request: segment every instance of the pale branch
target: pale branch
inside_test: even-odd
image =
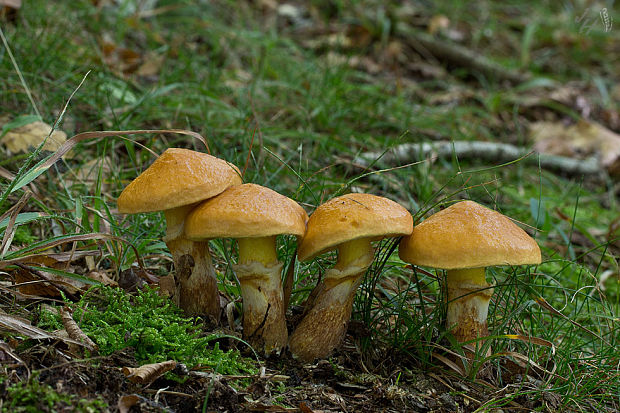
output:
[[[406,143],[393,147],[382,156],[382,152],[366,152],[361,154],[354,159],[353,163],[366,167],[378,161],[380,165],[396,166],[403,163],[409,163],[424,160],[430,158],[450,158],[454,156],[459,159],[481,159],[491,161],[495,164],[514,161],[523,162],[529,165],[536,165],[540,164],[541,168],[562,172],[571,175],[592,175],[601,173],[603,170],[595,157],[589,157],[585,159],[578,159],[561,156],[537,153],[525,148],[521,148],[510,144],[476,141],[440,141],[431,143]]]

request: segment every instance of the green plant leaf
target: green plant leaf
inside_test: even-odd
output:
[[[27,212],[18,214],[14,225],[20,225],[25,224],[46,216],[46,215],[40,212]],[[10,217],[8,217],[0,221],[0,231],[5,230],[9,223]]]
[[[3,125],[0,134],[0,140],[7,133],[12,130],[29,124],[41,120],[40,116],[34,115],[21,115]]]

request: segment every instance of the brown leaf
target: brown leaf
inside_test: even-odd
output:
[[[82,345],[90,351],[94,351],[98,350],[97,344],[92,341],[79,327],[73,318],[70,310],[66,306],[60,310],[62,323],[70,338],[84,344]]]
[[[108,187],[106,177],[110,175],[112,162],[110,158],[106,156],[102,159],[93,159],[84,163],[77,168],[72,168],[65,173],[65,181],[68,187],[71,187],[77,184],[81,184],[88,188],[92,189],[97,183],[100,168],[101,168],[103,181],[101,191],[105,193]]]
[[[141,64],[136,71],[136,75],[146,77],[150,77],[158,75],[164,61],[164,56],[152,53],[148,53],[144,58]]]
[[[24,152],[29,152],[31,149],[39,146],[49,134],[52,128],[51,126],[41,121],[36,121],[29,124],[8,131],[0,141],[11,153]],[[51,151],[55,151],[67,140],[67,136],[65,132],[56,129],[47,140],[43,146],[43,150]]]
[[[107,273],[103,271],[93,270],[86,274],[86,277],[99,282],[103,284],[108,286],[117,287],[118,283],[110,278],[108,277]]]
[[[37,327],[33,326],[26,320],[8,314],[0,313],[0,329],[11,331],[18,335],[33,339],[41,340],[48,339],[60,340],[68,344],[83,346],[85,345],[83,343],[68,337],[62,337],[62,335],[54,333],[50,333]]]
[[[103,41],[101,43],[101,49],[103,56],[104,63],[111,69],[122,74],[130,74],[134,72],[139,68],[142,58],[139,53],[127,48],[120,47],[111,42]]]
[[[314,412],[306,403],[302,401],[299,405],[299,409],[300,409],[302,413],[314,413]]]
[[[12,315],[0,313],[0,328],[11,331],[31,339],[48,339],[53,337],[50,333],[31,325],[28,321]]]
[[[601,166],[606,169],[612,174],[620,174],[620,136],[608,129],[598,124],[581,119],[578,123],[568,126],[553,122],[536,122],[530,125],[530,138],[535,142],[534,147],[538,152],[555,155],[572,157],[582,159],[587,156],[596,155]]]
[[[120,397],[118,402],[117,405],[118,408],[120,413],[128,413],[132,407],[136,405],[140,400],[141,396],[139,396],[135,394],[130,394],[132,395],[125,395]]]
[[[61,295],[58,289],[52,284],[42,281],[28,270],[21,268],[19,268],[12,272],[16,284],[18,284],[18,289],[20,293],[33,296],[48,297],[60,297]]]
[[[158,282],[160,289],[160,294],[165,297],[171,298],[176,296],[176,284],[174,275],[170,274],[165,276],[160,276]]]
[[[428,32],[433,35],[438,32],[446,29],[450,26],[450,22],[449,18],[444,15],[436,15],[431,18],[428,25]]]
[[[122,367],[122,372],[131,382],[141,384],[150,383],[169,371],[173,370],[176,366],[177,362],[173,360],[169,360],[164,362],[144,365],[137,368],[127,367]]]
[[[60,297],[59,289],[68,294],[75,294],[83,289],[89,288],[91,286],[79,280],[60,275],[40,269],[31,268],[34,266],[60,270],[68,272],[72,272],[73,268],[67,265],[67,263],[60,262],[50,256],[42,255],[36,255],[17,264],[19,268],[14,273],[16,283],[28,283],[32,281],[45,280],[48,282],[40,282],[27,284],[19,287],[19,291],[24,294],[53,297]]]

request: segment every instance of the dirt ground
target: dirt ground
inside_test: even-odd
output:
[[[542,382],[538,381],[534,371],[526,372],[522,367],[506,359],[501,361],[503,384],[497,383],[494,365],[487,367],[476,381],[466,380],[442,365],[424,372],[405,355],[383,353],[380,359],[362,358],[356,347],[355,329],[350,327],[346,342],[329,360],[322,360],[314,364],[303,365],[286,354],[282,357],[264,360],[260,373],[254,376],[225,376],[198,370],[188,371],[186,366],[179,364],[173,371],[180,381],[162,376],[147,384],[132,383],[121,371],[121,366],[136,366],[131,349],[122,350],[109,356],[67,360],[68,349],[65,344],[58,341],[43,340],[24,351],[15,350],[12,354],[20,359],[20,363],[6,364],[9,379],[0,386],[0,399],[5,399],[7,384],[17,377],[27,377],[33,369],[38,371],[37,381],[51,385],[58,392],[79,396],[83,399],[104,399],[110,411],[133,412],[303,412],[471,412],[485,405],[485,411],[503,411],[541,409],[554,412],[560,405],[560,397],[552,393],[541,392],[542,396],[529,401],[524,395],[508,400],[513,392],[526,393],[527,388],[539,390]],[[58,403],[53,407],[58,411],[74,411],[74,406]],[[38,406],[39,411],[50,411],[44,406]],[[501,402],[502,408],[494,407],[495,402]],[[6,353],[3,362],[8,362]]]

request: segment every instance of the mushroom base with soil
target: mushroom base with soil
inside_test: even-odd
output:
[[[266,354],[279,353],[287,345],[288,333],[286,326],[283,291],[281,277],[282,265],[277,259],[275,235],[267,237],[245,238],[237,239],[239,246],[239,263],[233,267],[240,283],[243,306],[243,324],[244,338],[249,341],[252,346]]]
[[[220,312],[220,304],[216,278],[209,250],[208,242],[198,242],[189,240],[183,236],[184,219],[196,204],[192,204],[164,211],[167,227],[164,240],[171,253],[174,263],[176,272],[175,277],[176,291],[172,292],[174,302],[189,315],[207,316],[213,318],[215,322],[219,322]]]
[[[345,335],[348,322],[351,316],[354,297],[364,275],[374,258],[374,252],[368,238],[344,243],[339,247],[339,257],[336,265],[325,273],[325,277],[321,284],[317,287],[318,293],[312,303],[307,303],[311,307],[291,336],[289,343],[290,350],[294,357],[304,362],[310,362],[317,358],[323,358],[330,354],[341,342]]]
[[[493,293],[493,287],[486,282],[485,267],[477,268],[447,271],[447,315],[446,324],[458,342],[466,342],[488,336],[487,318],[490,299]],[[480,347],[481,343],[475,343],[476,348]]]

